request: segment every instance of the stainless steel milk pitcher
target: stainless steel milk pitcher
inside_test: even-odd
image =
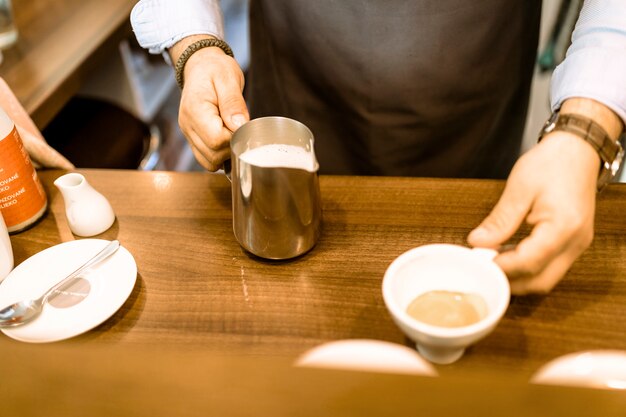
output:
[[[318,175],[318,166],[314,151],[314,138],[312,133],[304,124],[291,119],[280,117],[265,117],[252,120],[245,124],[235,132],[231,141],[231,167],[233,222],[233,229],[236,238],[242,247],[257,256],[269,259],[289,259],[300,255],[311,249],[319,239],[321,224],[321,204]],[[289,167],[279,163],[260,164],[240,158],[245,152],[266,145],[290,145],[302,148],[312,159],[312,166],[307,169],[296,167]]]

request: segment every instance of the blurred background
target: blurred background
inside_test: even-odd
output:
[[[126,29],[125,35],[117,45],[87,73],[81,75],[80,84],[76,91],[53,119],[45,123],[44,136],[49,143],[79,167],[136,168],[150,170],[192,171],[202,169],[196,162],[178,126],[177,118],[180,93],[174,81],[173,70],[160,56],[150,55],[138,46],[133,34]],[[535,144],[538,132],[550,114],[549,101],[549,87],[552,71],[564,57],[583,0],[543,0],[540,40],[523,145],[524,152]],[[221,0],[227,41],[232,46],[237,60],[244,70],[248,67],[248,0]],[[15,12],[26,13],[28,1],[35,10],[55,3],[48,0],[12,0]],[[15,51],[7,49],[4,54],[15,60],[20,60],[21,47],[28,47],[27,27],[17,28],[23,33]],[[128,10],[135,1],[114,0]],[[81,3],[77,0],[63,0],[67,7],[76,7]],[[117,137],[117,144],[111,146],[112,137]],[[119,127],[113,136],[110,130]],[[40,19],[37,24],[46,22]]]

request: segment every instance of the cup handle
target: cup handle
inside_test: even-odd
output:
[[[497,250],[489,248],[485,248],[475,247],[476,248],[472,248],[473,254],[474,253],[490,261],[492,261],[499,253]]]

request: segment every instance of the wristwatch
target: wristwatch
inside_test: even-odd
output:
[[[599,174],[597,184],[598,191],[600,191],[615,177],[619,170],[624,157],[624,150],[619,140],[612,140],[601,126],[590,119],[580,115],[574,114],[561,114],[557,109],[546,122],[538,138],[538,142],[542,140],[547,134],[556,131],[563,131],[575,134],[592,145],[599,155],[602,163]]]

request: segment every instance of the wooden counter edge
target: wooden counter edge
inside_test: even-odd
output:
[[[626,406],[626,393],[618,391],[535,385],[522,381],[508,379],[506,375],[475,374],[458,377],[431,377],[348,371],[295,368],[291,357],[260,357],[203,350],[190,351],[144,347],[91,346],[83,344],[61,345],[29,345],[3,340],[0,344],[0,369],[3,379],[0,390],[0,399],[5,415],[36,416],[45,411],[48,417],[131,415],[136,416],[196,415],[237,416],[282,415],[316,416],[323,415],[356,415],[361,416],[399,414],[442,416],[470,416],[499,415],[516,416],[567,415],[621,416]]]

